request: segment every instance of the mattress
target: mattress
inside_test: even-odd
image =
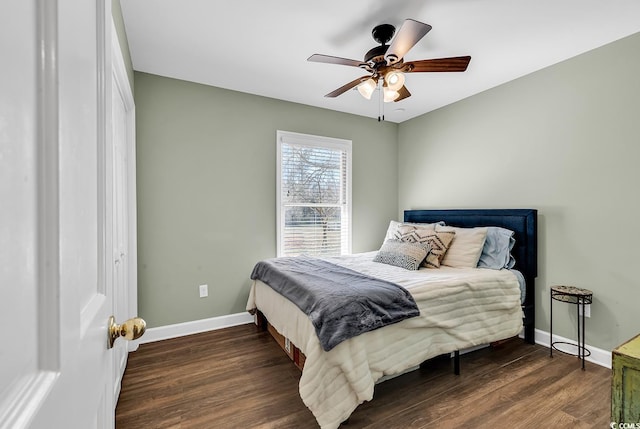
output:
[[[376,381],[383,377],[398,374],[435,356],[515,336],[522,330],[522,314],[519,281],[509,270],[498,270],[442,267],[438,269],[423,269],[411,271],[389,265],[372,262],[375,252],[326,259],[332,262],[363,273],[397,283],[410,291],[420,310],[420,316],[363,334],[341,343],[328,352],[323,350],[309,318],[291,302],[260,281],[253,281],[246,310],[259,309],[279,333],[288,338],[305,354],[306,359],[299,386],[300,395],[304,403],[313,413],[321,427],[328,429],[337,428],[361,403],[372,399]]]

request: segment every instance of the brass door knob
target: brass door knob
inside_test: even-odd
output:
[[[134,340],[140,338],[144,333],[146,329],[146,323],[143,319],[138,317],[130,319],[120,325],[116,324],[114,316],[110,316],[108,324],[108,348],[112,348],[115,341],[120,336],[127,340]]]

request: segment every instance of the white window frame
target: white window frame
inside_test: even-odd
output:
[[[350,140],[311,135],[285,131],[277,130],[277,142],[276,207],[277,237],[277,257],[282,256],[284,245],[283,241],[284,237],[283,233],[285,226],[285,212],[282,200],[282,143],[343,150],[347,153],[346,172],[346,207],[347,218],[342,220],[344,229],[344,223],[347,222],[346,243],[342,242],[341,254],[350,254],[352,247],[352,141]]]

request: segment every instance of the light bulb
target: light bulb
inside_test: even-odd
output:
[[[405,80],[405,75],[401,72],[393,71],[386,74],[384,79],[388,87],[393,91],[397,91],[404,86]]]
[[[361,95],[368,100],[370,100],[373,92],[375,89],[377,85],[375,81],[371,78],[370,78],[365,81],[357,86],[357,88]]]
[[[383,98],[384,102],[390,102],[394,101],[398,98],[400,94],[396,91],[389,88],[385,86],[383,89]]]

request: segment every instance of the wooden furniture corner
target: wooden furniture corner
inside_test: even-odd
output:
[[[640,335],[638,335],[618,347],[612,351],[612,368],[613,372],[612,383],[611,410],[611,421],[618,424],[627,423],[636,423],[640,422]]]

